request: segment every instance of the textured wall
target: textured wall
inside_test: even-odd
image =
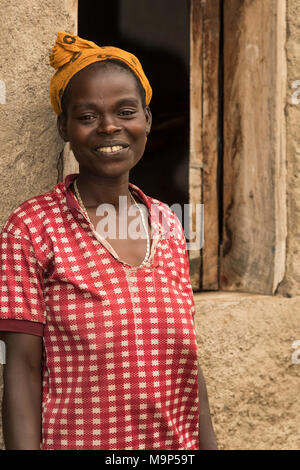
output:
[[[77,32],[77,0],[56,0],[46,3],[39,0],[26,0],[22,2],[0,0],[0,7],[2,22],[0,33],[0,78],[3,89],[5,85],[6,97],[0,100],[0,183],[1,190],[0,207],[0,223],[1,227],[13,209],[26,199],[51,189],[57,180],[56,162],[62,145],[55,129],[56,125],[54,112],[50,109],[48,88],[53,69],[48,64],[48,54],[55,41],[57,31],[62,28],[72,32]]]
[[[300,166],[300,135],[299,131],[300,113],[300,31],[299,27],[300,21],[300,0],[287,0],[287,43],[286,47],[287,55],[287,64],[288,82],[286,111],[287,127],[287,207],[288,211],[286,275],[282,284],[279,289],[279,292],[290,295],[300,294],[300,186],[299,182]]]
[[[239,450],[247,449],[252,450],[260,449],[285,450],[289,449],[300,450],[300,344],[296,349],[293,343],[300,339],[300,297],[287,298],[278,296],[268,296],[222,292],[196,295],[196,326],[199,349],[199,360],[206,380],[214,425],[220,449]]]
[[[223,202],[223,235],[220,260],[220,287],[225,290],[266,294],[273,294],[284,277],[285,267],[286,223],[286,165],[285,122],[284,108],[286,101],[286,57],[285,53],[286,33],[286,19],[285,2],[274,0],[226,0],[224,8],[224,127]]]

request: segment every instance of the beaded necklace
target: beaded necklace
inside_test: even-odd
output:
[[[141,217],[142,223],[144,229],[146,234],[147,244],[146,253],[145,257],[140,266],[143,266],[147,261],[149,257],[150,253],[150,239],[142,208],[140,206],[136,201],[131,192],[129,191],[130,196],[135,205],[137,206]],[[91,221],[84,205],[79,192],[77,184],[77,183],[76,179],[73,184],[74,186],[76,196],[83,211],[90,224],[92,225]]]

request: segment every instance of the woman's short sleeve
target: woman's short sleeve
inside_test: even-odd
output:
[[[179,239],[179,243],[181,255],[179,258],[180,260],[180,268],[181,282],[185,290],[188,294],[190,298],[191,304],[191,310],[193,317],[195,314],[195,304],[193,291],[191,283],[190,274],[190,266],[186,240],[184,231],[181,223],[175,214],[174,217],[174,223],[175,225],[174,232]]]
[[[189,294],[191,301],[191,308],[192,314],[194,317],[195,313],[195,304],[193,291],[190,278],[190,270],[189,257],[186,244],[186,240],[184,238],[182,244],[183,245],[184,255],[184,270],[182,280],[183,280],[185,284],[186,290]]]
[[[41,323],[33,321],[22,320],[0,319],[0,332],[9,332],[20,333],[31,334],[31,335],[43,337],[44,333],[44,325]]]
[[[46,311],[43,292],[43,279],[42,270],[36,258],[30,239],[7,232],[2,232],[0,236],[0,255],[1,259],[0,270],[0,319],[23,320],[45,324],[46,322]]]

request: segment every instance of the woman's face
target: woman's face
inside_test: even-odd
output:
[[[143,108],[142,101],[136,82],[131,73],[116,67],[85,69],[79,74],[74,76],[68,93],[67,108],[67,116],[61,115],[58,122],[59,130],[61,135],[65,141],[69,141],[75,157],[79,164],[81,174],[103,177],[116,178],[128,175],[130,170],[136,165],[141,158],[145,149],[146,139],[151,127],[151,113],[149,107]]]

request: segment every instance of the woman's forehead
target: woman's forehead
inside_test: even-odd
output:
[[[93,67],[84,69],[73,78],[70,83],[70,91],[69,98],[74,98],[81,95],[103,94],[108,95],[121,94],[130,94],[135,97],[139,98],[139,93],[135,79],[131,72],[114,65],[102,67]]]

